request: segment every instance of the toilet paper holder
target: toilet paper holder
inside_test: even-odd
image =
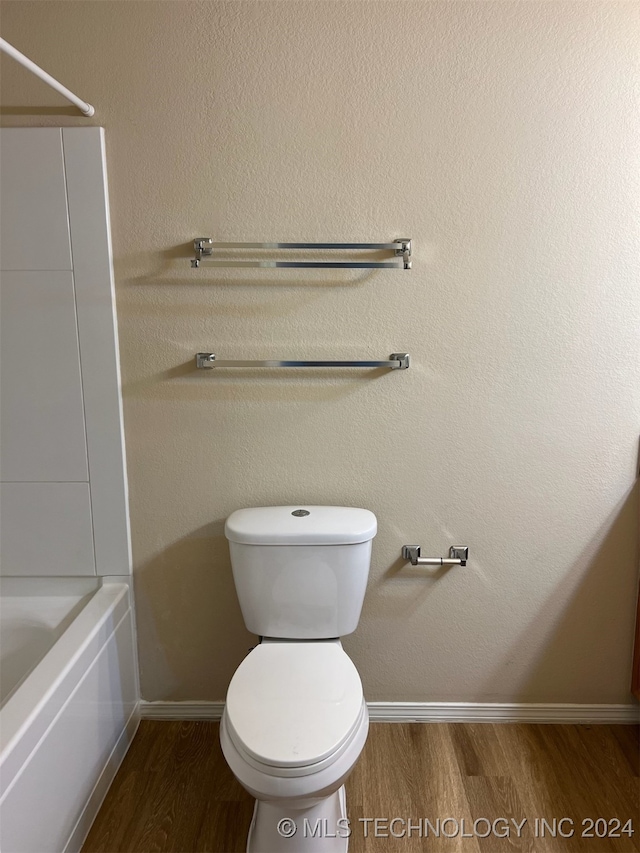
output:
[[[401,552],[403,559],[410,561],[412,566],[451,566],[455,565],[466,566],[469,554],[469,550],[468,546],[451,546],[449,550],[449,558],[437,557],[421,557],[421,547],[416,545],[404,545]]]

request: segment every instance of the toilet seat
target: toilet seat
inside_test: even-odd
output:
[[[248,763],[272,775],[301,776],[316,772],[334,761],[349,744],[352,737],[362,724],[366,710],[360,676],[338,640],[321,642],[263,642],[246,657],[234,675],[228,690],[225,712],[226,727],[231,741]]]

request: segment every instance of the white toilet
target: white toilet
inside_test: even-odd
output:
[[[368,510],[349,507],[286,506],[243,509],[233,513],[226,522],[225,534],[229,542],[234,580],[246,627],[262,639],[239,666],[230,683],[220,729],[222,751],[234,775],[257,800],[247,842],[247,853],[345,853],[348,843],[344,783],[362,751],[368,733],[368,714],[359,675],[338,638],[356,630],[367,585],[372,542],[377,530],[376,516]]]

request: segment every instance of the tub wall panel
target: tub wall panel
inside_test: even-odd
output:
[[[37,508],[27,505],[16,520],[17,504],[11,504],[13,523],[3,523],[3,533],[11,536],[12,547],[3,550],[0,572],[5,576],[26,576],[96,574],[101,576],[130,575],[131,559],[123,422],[104,137],[101,127],[76,128],[3,128],[0,132],[2,183],[2,384],[2,466],[0,477],[3,483],[88,484],[89,513],[72,502],[65,511],[77,513],[77,523],[87,527],[81,538],[82,548],[71,556],[73,533],[61,528],[66,547],[52,553],[58,560],[50,559],[47,537],[59,513],[41,502]],[[20,539],[43,540],[42,549]]]
[[[0,246],[2,270],[72,270],[61,128],[44,128],[35,133],[29,128],[17,128],[10,134],[3,134],[0,161],[0,182],[2,186]]]
[[[88,474],[81,376],[73,277],[70,271],[3,272],[0,287],[1,312],[0,317],[0,354],[2,393],[1,426],[2,444],[1,476],[3,481],[56,482],[88,482]]]
[[[95,568],[89,487],[89,483],[29,483],[18,482],[0,484],[0,500],[2,504],[0,563],[10,575],[69,576],[95,575]]]

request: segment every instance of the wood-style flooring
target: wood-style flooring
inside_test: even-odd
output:
[[[639,750],[638,729],[632,726],[501,724],[371,724],[367,745],[346,786],[351,833],[349,853],[410,853],[419,852],[500,853],[510,851],[569,851],[601,853],[608,851],[640,851]],[[154,853],[159,850],[186,853],[243,853],[254,802],[233,777],[220,751],[217,723],[143,721],[84,845],[83,853]],[[569,818],[560,826],[568,837],[541,835],[543,817],[552,828],[554,819]],[[440,818],[440,837],[425,836],[427,818],[435,828]],[[630,819],[634,830],[631,837],[620,831]],[[487,838],[487,821],[498,821]],[[522,826],[519,838],[512,819]],[[604,832],[620,837],[596,837]],[[509,825],[509,837],[500,837]],[[594,837],[582,837],[591,830]]]

